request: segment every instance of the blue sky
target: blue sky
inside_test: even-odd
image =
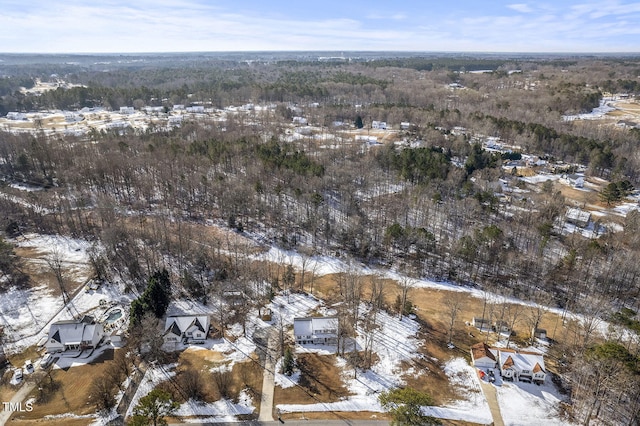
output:
[[[353,50],[432,51],[523,52],[640,52],[640,2],[618,0],[550,1],[546,2],[457,0],[446,1],[416,0],[378,1],[344,0],[340,1],[228,0],[1,0],[0,8],[0,52],[40,52],[44,53],[222,51],[291,50],[324,50],[347,51]]]

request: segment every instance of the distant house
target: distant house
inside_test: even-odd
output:
[[[194,315],[190,316],[186,315],[184,316],[171,316],[166,318],[163,338],[166,349],[175,349],[179,343],[185,344],[203,342],[207,338],[210,327],[210,320],[208,315]]]
[[[165,110],[166,109],[162,106],[148,106],[144,108],[145,112],[149,114],[159,113],[163,113]]]
[[[497,349],[498,359],[498,364],[502,378],[506,380],[513,380],[533,382],[539,384],[545,382],[546,373],[544,359],[542,355],[536,353],[505,349]]]
[[[172,108],[173,111],[180,111],[185,110],[185,105],[181,104],[174,104]]]
[[[373,120],[372,123],[371,127],[374,129],[385,130],[387,129],[387,123],[383,121],[377,121]]]
[[[401,122],[400,125],[400,129],[403,130],[409,130],[411,126],[411,123],[409,122]]]
[[[105,335],[102,324],[96,323],[94,319],[90,316],[86,316],[80,320],[59,321],[52,324],[49,330],[47,342],[45,343],[46,351],[50,353],[53,352],[60,352],[70,350],[82,350],[97,347]]]
[[[483,318],[473,317],[471,324],[475,327],[481,330],[487,330],[491,328],[491,321],[488,319]]]
[[[531,330],[533,331],[533,337],[537,339],[546,340],[547,338],[547,331],[546,329],[536,328]]]
[[[308,120],[304,117],[299,116],[295,116],[292,119],[293,124],[306,125],[308,124]]]
[[[65,122],[69,123],[73,123],[78,122],[83,120],[83,119],[82,115],[78,114],[79,113],[68,111],[64,111],[63,114],[65,118]]]
[[[119,113],[120,112],[121,114],[125,114],[127,115],[136,113],[134,107],[130,107],[126,106],[124,107],[120,107]]]
[[[568,174],[563,176],[566,182],[570,185],[576,188],[583,188],[585,183],[584,176],[577,174]]]
[[[491,348],[486,344],[481,342],[471,346],[471,354],[473,365],[478,368],[491,369],[497,367],[497,351]]]
[[[338,321],[338,317],[309,317],[305,318],[294,318],[294,333],[296,344],[337,344]]]
[[[566,221],[579,227],[583,227],[587,226],[590,220],[591,214],[590,212],[585,211],[578,208],[568,208],[566,215]]]
[[[247,303],[247,297],[245,293],[241,291],[226,291],[222,293],[224,299],[230,306],[238,306]]]
[[[498,320],[493,323],[493,330],[497,333],[503,333],[507,334],[511,332],[511,330],[506,321]]]
[[[7,119],[10,120],[24,121],[28,119],[27,118],[26,114],[18,112],[8,112],[6,116]]]
[[[194,106],[191,106],[186,108],[186,112],[191,113],[204,113],[205,111],[205,110],[204,106],[198,105]]]
[[[170,116],[168,120],[168,125],[171,127],[180,127],[182,124],[183,120],[183,116],[181,115],[173,115],[175,116]]]

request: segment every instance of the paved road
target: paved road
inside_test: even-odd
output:
[[[275,362],[277,357],[277,348],[278,340],[276,334],[276,330],[272,327],[270,327],[267,333],[267,352],[265,356],[265,360],[263,382],[261,396],[259,419],[260,422],[274,422],[273,413],[274,381]]]
[[[31,381],[27,381],[18,391],[12,398],[10,402],[13,405],[17,405],[18,403],[22,403],[32,390],[36,388],[36,383]],[[13,413],[7,406],[5,410],[5,402],[9,401],[3,401],[3,403],[0,407],[0,425],[4,425],[9,419]]]
[[[237,426],[241,425],[258,426],[280,426],[284,425],[289,426],[342,426],[346,425],[361,426],[389,426],[389,421],[357,420],[345,420],[341,421],[329,420],[284,420],[283,422],[273,421],[268,422],[256,421],[250,421],[239,423],[170,423],[169,426],[178,426],[182,425],[195,426],[203,426],[207,425],[216,426]]]
[[[496,390],[494,385],[479,380],[481,387],[486,399],[490,409],[493,420],[493,426],[504,426],[504,422],[501,415],[500,410],[497,399],[497,395]]]

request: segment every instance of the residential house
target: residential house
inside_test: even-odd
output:
[[[487,369],[497,368],[497,352],[495,349],[491,349],[487,344],[481,342],[471,346],[471,354],[473,365],[478,368]]]
[[[586,227],[590,221],[591,213],[577,208],[568,208],[566,215],[566,221],[577,226],[582,227]]]
[[[306,318],[294,318],[294,333],[296,344],[337,344],[338,330],[338,317],[308,317]]]
[[[489,319],[474,317],[472,319],[471,325],[481,330],[489,330],[491,327],[491,323],[490,319]]]
[[[372,123],[371,127],[374,129],[385,130],[387,129],[387,123],[383,121],[377,121],[373,120]]]
[[[134,107],[133,107],[123,106],[125,107],[120,107],[119,113],[129,115],[135,113],[135,111]]]
[[[511,330],[507,322],[502,320],[499,320],[495,321],[492,327],[492,328],[496,333],[503,334],[508,334],[512,331]]]
[[[96,323],[94,319],[88,315],[79,320],[75,320],[59,321],[52,324],[49,330],[47,342],[45,343],[46,351],[50,353],[53,352],[60,352],[70,350],[81,350],[95,348],[99,345],[104,336],[104,330],[102,324]]]
[[[204,113],[205,111],[205,110],[204,106],[198,105],[194,106],[191,106],[186,108],[186,112],[191,113]]]
[[[144,108],[145,112],[149,114],[163,113],[165,112],[165,108],[162,106],[148,106]]]
[[[543,355],[536,353],[505,349],[497,349],[498,359],[498,363],[501,375],[503,379],[533,382],[537,384],[544,383],[546,375],[545,365]]]
[[[27,118],[26,114],[18,112],[8,112],[6,116],[7,119],[10,120],[24,121],[28,119]]]
[[[401,122],[400,125],[400,129],[403,130],[409,130],[411,126],[411,123],[409,122]]]
[[[166,318],[164,332],[163,336],[165,348],[170,349],[175,349],[179,343],[186,344],[204,342],[209,333],[210,325],[210,320],[208,315],[185,315],[183,316],[170,316]]]
[[[563,174],[563,179],[570,185],[576,188],[583,188],[585,183],[585,180],[583,175],[577,174],[565,174],[564,176]]]
[[[547,338],[547,333],[546,329],[536,328],[532,330],[534,338],[542,340],[546,340]]]

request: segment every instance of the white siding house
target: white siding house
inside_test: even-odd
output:
[[[186,108],[186,112],[191,113],[204,113],[205,111],[205,110],[204,106],[198,105],[194,106],[191,106]]]
[[[69,350],[82,350],[97,347],[105,335],[102,324],[96,323],[92,317],[86,316],[80,320],[60,321],[52,324],[49,330],[47,341],[45,345],[47,352],[61,352]]]
[[[294,333],[296,344],[337,344],[338,322],[338,317],[309,317],[307,318],[294,318]]]
[[[472,320],[471,325],[481,330],[487,330],[491,329],[491,321],[488,319],[476,317],[473,317]]]
[[[498,361],[501,374],[503,379],[512,380],[527,381],[537,383],[544,383],[546,374],[544,359],[542,355],[535,353],[504,349],[498,349]]]
[[[375,129],[386,130],[387,128],[387,123],[383,121],[374,121],[376,120],[372,121],[372,128]]]
[[[566,215],[566,222],[570,223],[580,227],[584,227],[588,225],[591,217],[591,213],[587,211],[582,210],[578,208],[568,208]]]
[[[166,349],[175,349],[179,343],[185,344],[203,342],[205,341],[208,335],[210,327],[210,318],[206,315],[192,316],[171,316],[166,318],[163,338]]]

